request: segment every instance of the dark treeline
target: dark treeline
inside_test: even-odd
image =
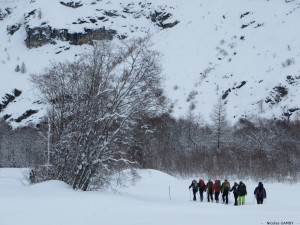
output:
[[[140,143],[144,144],[136,147],[133,155],[143,168],[155,168],[172,174],[176,174],[182,176],[188,176],[198,174],[206,174],[213,177],[228,176],[236,176],[245,178],[264,179],[287,180],[291,181],[299,180],[300,166],[300,123],[271,120],[259,120],[251,121],[243,119],[237,122],[234,126],[225,128],[219,140],[214,126],[202,125],[193,118],[175,120],[167,115],[158,118],[149,120],[154,132],[144,136]]]
[[[132,128],[131,141],[126,148],[130,159],[137,162],[138,167],[156,169],[176,175],[187,176],[198,174],[206,174],[213,177],[236,176],[243,178],[268,179],[291,181],[299,180],[300,166],[300,123],[274,120],[259,120],[251,121],[244,119],[239,120],[235,125],[225,130],[219,143],[213,126],[202,124],[193,117],[182,119],[175,119],[166,114],[160,117],[152,118],[142,118]],[[34,167],[47,164],[47,125],[39,128],[32,126],[12,130],[4,121],[0,119],[0,167]]]
[[[0,118],[0,167],[18,167],[16,168],[25,167],[33,167],[44,164],[46,155],[44,151],[47,149],[47,139],[44,137],[41,129],[39,129],[32,125],[26,127],[15,129],[13,130],[4,120]]]

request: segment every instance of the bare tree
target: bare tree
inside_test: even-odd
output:
[[[149,49],[148,39],[136,39],[119,46],[115,46],[107,42],[95,43],[93,51],[85,55],[79,60],[72,63],[54,63],[42,74],[32,76],[32,81],[41,92],[49,107],[48,116],[50,120],[52,131],[51,156],[52,172],[56,178],[71,184],[74,189],[87,190],[94,181],[102,185],[110,180],[111,175],[121,169],[132,167],[135,162],[128,159],[126,142],[131,134],[131,125],[144,114],[154,115],[160,112],[165,99],[161,86],[161,68],[159,64],[159,53]]]
[[[229,134],[228,123],[226,117],[226,109],[224,104],[221,98],[219,98],[217,103],[215,104],[212,112],[210,115],[210,117],[213,123],[212,127],[213,133],[213,142],[216,143],[216,147],[219,149],[228,139]]]
[[[22,73],[25,73],[26,71],[26,67],[24,62],[22,62],[20,69],[21,74]]]

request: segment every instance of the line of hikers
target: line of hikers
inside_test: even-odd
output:
[[[219,196],[221,192],[222,194],[222,201],[224,204],[228,204],[228,198],[229,192],[233,192],[235,200],[234,206],[240,205],[244,205],[245,203],[245,197],[247,193],[246,185],[241,181],[240,180],[239,185],[236,181],[232,187],[231,188],[229,181],[225,179],[222,185],[220,180],[215,180],[214,184],[210,179],[209,179],[206,185],[204,181],[205,180],[200,179],[198,183],[196,180],[193,180],[190,186],[188,187],[193,189],[193,200],[196,201],[196,195],[199,190],[200,196],[200,200],[202,203],[203,199],[203,193],[207,191],[207,201],[212,203],[215,198],[216,203],[219,203]],[[259,182],[258,187],[255,188],[254,194],[256,198],[257,202],[257,204],[263,204],[264,197],[265,199],[266,197],[266,191],[264,187],[263,186],[262,182]],[[213,200],[213,196],[214,194],[214,198]]]

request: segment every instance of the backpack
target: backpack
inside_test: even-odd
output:
[[[221,191],[221,187],[220,180],[216,180],[215,183],[215,192],[220,192]]]
[[[198,189],[198,184],[196,180],[194,180],[193,179],[192,184],[193,189]]]
[[[258,187],[256,194],[256,197],[260,199],[263,199],[264,196],[263,189],[259,189]]]
[[[211,192],[212,190],[213,184],[210,180],[207,184],[207,190]]]
[[[200,178],[199,184],[200,188],[205,188],[205,184],[203,180],[201,179]]]
[[[230,190],[230,183],[227,181],[226,181],[224,186],[224,190],[228,190],[226,191]]]
[[[256,197],[261,199],[264,198],[264,191],[263,184],[261,183],[259,183],[256,194]]]
[[[239,196],[243,196],[247,194],[246,187],[247,186],[243,183],[239,185],[239,189],[238,194],[239,192]]]

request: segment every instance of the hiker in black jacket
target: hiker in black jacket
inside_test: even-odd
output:
[[[231,193],[233,191],[234,196],[235,200],[235,201],[234,205],[237,206],[238,204],[238,200],[237,202],[238,196],[238,184],[239,183],[235,182],[230,191]]]
[[[213,182],[209,179],[206,185],[207,197],[208,202],[210,202],[210,199],[212,203],[213,201],[213,191],[214,193],[213,186]]]
[[[255,188],[254,193],[255,196],[257,200],[257,204],[263,204],[264,197],[265,199],[266,197],[266,191],[264,187],[263,186],[262,182],[259,182],[258,187]]]
[[[246,186],[241,180],[238,186],[238,205],[245,205],[245,197],[247,194]]]
[[[198,191],[199,185],[197,181],[195,180],[194,179],[189,187],[189,190],[192,186],[193,190],[193,201],[196,201],[196,195]]]

